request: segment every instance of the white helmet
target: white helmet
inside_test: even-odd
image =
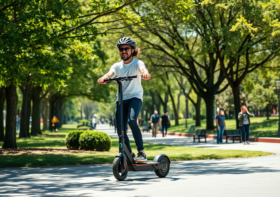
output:
[[[136,42],[132,39],[128,37],[124,37],[120,38],[117,44],[117,46],[119,49],[121,45],[129,45],[135,49],[136,49]]]

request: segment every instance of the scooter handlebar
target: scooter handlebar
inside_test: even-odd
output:
[[[104,80],[104,82],[109,83],[113,81],[117,81],[115,82],[122,81],[128,81],[134,79],[132,78],[137,78],[137,75],[133,76],[131,76],[121,77],[108,79]]]

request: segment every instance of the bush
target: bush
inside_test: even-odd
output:
[[[79,141],[80,135],[85,131],[77,130],[72,130],[74,131],[70,131],[66,136],[66,145],[68,149],[79,149],[80,146]]]
[[[83,125],[82,124],[84,123],[85,125],[87,125],[85,124],[90,125],[90,121],[86,119],[81,119],[80,121],[79,119],[79,124]]]
[[[202,120],[206,119],[206,115],[200,115],[200,119]],[[193,120],[196,120],[196,114],[195,114],[192,116]]]
[[[105,151],[109,151],[111,147],[111,139],[109,135],[105,133],[96,131],[84,131],[80,136],[79,142],[81,149],[90,150]]]

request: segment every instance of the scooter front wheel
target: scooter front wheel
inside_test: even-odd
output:
[[[164,156],[162,157],[160,157],[157,162],[158,162],[162,165],[164,166],[161,169],[155,170],[156,175],[161,178],[166,177],[168,175],[170,167],[170,163],[168,158]]]
[[[117,180],[122,181],[126,179],[128,172],[127,163],[126,163],[124,168],[123,169],[123,165],[120,158],[118,157],[116,157],[113,162],[113,166],[112,168],[114,176]]]

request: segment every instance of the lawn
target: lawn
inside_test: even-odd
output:
[[[0,167],[18,167],[41,166],[75,165],[84,164],[99,164],[112,163],[113,160],[118,151],[118,139],[112,139],[112,146],[110,152],[95,152],[87,153],[87,151],[83,153],[75,154],[48,154],[36,155],[32,154],[14,155],[0,155]],[[144,145],[148,159],[152,161],[157,154],[164,153],[168,155],[172,161],[192,160],[207,159],[241,158],[254,157],[270,155],[272,153],[260,151],[227,150],[208,149],[179,146],[158,145],[160,144],[145,143]],[[17,139],[17,144],[19,148],[65,148],[65,138],[61,137],[32,137],[28,139]],[[136,151],[136,146],[132,142],[132,149]],[[2,146],[3,142],[0,142],[0,146]]]
[[[253,137],[277,137],[278,125],[278,117],[270,117],[270,120],[266,120],[266,117],[252,117],[254,118],[250,118],[251,123],[250,128],[250,136]],[[189,119],[188,120],[188,128],[185,128],[185,119],[181,119],[183,120],[179,120],[179,124],[178,126],[174,126],[175,124],[175,120],[171,121],[171,125],[172,125],[168,130],[168,132],[179,132],[188,133],[193,133],[193,131],[189,132],[189,127],[190,129],[191,125],[195,125],[195,120]],[[226,120],[226,128],[229,129],[235,129],[236,127],[235,119],[229,119],[231,120]],[[206,120],[202,120],[201,122],[201,126],[200,127],[196,127],[196,129],[202,129],[206,128]],[[211,131],[207,133],[210,134],[216,134],[216,131]]]

